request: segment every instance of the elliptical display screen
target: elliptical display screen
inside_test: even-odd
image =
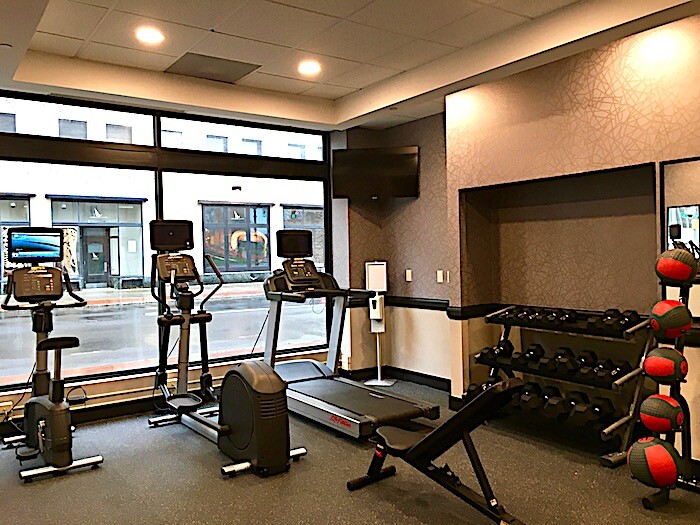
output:
[[[58,228],[11,228],[8,232],[8,257],[9,261],[17,263],[37,263],[60,262],[63,258],[63,230]]]
[[[173,252],[192,249],[194,246],[193,222],[184,220],[155,220],[150,222],[150,227],[151,247],[154,251]]]

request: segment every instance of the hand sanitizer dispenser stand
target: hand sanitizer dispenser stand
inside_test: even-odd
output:
[[[375,296],[369,299],[369,309],[370,331],[376,335],[376,341],[377,363],[378,375],[377,379],[366,381],[365,384],[369,386],[382,386],[386,387],[391,386],[395,383],[395,380],[390,380],[382,379],[381,369],[382,365],[381,352],[381,340],[380,335],[386,331],[384,311],[384,299],[388,288],[387,284],[387,263],[384,261],[365,262],[365,272],[366,276],[365,285],[366,289],[376,292]]]

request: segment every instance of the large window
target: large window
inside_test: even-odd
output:
[[[319,161],[323,160],[323,143],[321,134],[277,130],[252,127],[163,117],[162,145],[166,147],[205,151],[224,152],[271,157],[314,160]],[[178,131],[181,135],[180,141],[173,141],[171,134]]]
[[[151,115],[120,111],[83,107],[73,105],[18,99],[0,96],[0,132],[14,133],[43,136],[117,142],[153,146],[153,133],[154,121]]]
[[[325,256],[325,242],[324,215],[322,206],[298,206],[284,205],[284,229],[303,229],[312,231],[313,247],[313,259],[316,265],[321,268],[324,266]]]
[[[222,271],[268,271],[270,267],[269,206],[228,205],[202,203],[204,232],[204,252],[212,257]]]
[[[322,268],[324,244],[323,213],[325,176],[323,137],[321,133],[162,117],[150,111],[93,108],[37,95],[48,102],[0,97],[0,142],[14,145],[5,151],[21,160],[0,160],[0,232],[3,244],[0,273],[4,283],[14,266],[6,263],[7,229],[13,226],[57,227],[64,230],[64,258],[62,262],[76,291],[87,300],[87,307],[55,310],[54,336],[77,336],[81,346],[63,353],[63,371],[68,379],[106,373],[124,374],[156,366],[159,334],[156,321],[160,310],[150,294],[151,253],[148,223],[159,215],[166,219],[186,219],[194,222],[195,246],[191,252],[204,279],[207,294],[215,285],[215,275],[205,262],[205,252],[214,256],[224,275],[226,285],[207,305],[214,317],[209,330],[211,359],[226,359],[260,353],[264,346],[268,305],[262,285],[268,274],[283,265],[275,250],[276,232],[286,227],[302,227],[314,230],[314,259]],[[35,338],[27,312],[0,311],[0,340],[8,343],[0,356],[0,387],[12,388],[25,383],[33,365]],[[293,350],[326,345],[326,310],[324,301],[287,306],[280,330],[280,348]],[[75,143],[65,151],[76,151],[75,163],[56,164],[51,153],[59,143],[32,139],[32,135],[145,146],[120,148],[136,161],[138,169],[118,168],[112,145]],[[162,129],[161,147],[215,152],[219,155],[194,155],[184,150],[175,155],[154,147],[154,128]],[[257,156],[278,157],[278,162],[261,162],[256,175],[222,175],[229,172],[245,173]],[[293,157],[288,144],[303,146],[308,161],[283,162]],[[219,175],[183,172],[188,165],[209,166]],[[160,153],[174,172],[157,173]],[[198,361],[199,340],[192,340],[191,361]],[[303,222],[295,225],[296,208]],[[21,140],[1,133],[24,135]]]
[[[164,214],[165,219],[188,219],[194,221],[195,245],[191,252],[200,270],[204,268],[204,277],[208,291],[215,281],[211,268],[204,264],[204,253],[210,254],[224,275],[227,284],[208,305],[214,317],[210,327],[210,350],[213,357],[238,356],[262,352],[267,328],[263,326],[269,306],[264,294],[263,283],[272,270],[282,267],[282,259],[276,256],[276,231],[285,228],[285,202],[292,198],[311,212],[318,212],[323,206],[323,184],[318,182],[248,177],[165,172],[163,180]],[[280,332],[280,348],[294,348],[326,344],[325,303],[319,299],[305,304],[285,306]],[[198,342],[193,337],[191,355],[198,356]],[[252,348],[260,332],[257,346]]]
[[[7,133],[16,133],[16,115],[9,113],[0,113],[0,132]]]
[[[0,221],[5,231],[8,223],[47,227],[61,227],[64,231],[64,266],[79,294],[88,301],[87,307],[54,311],[54,336],[79,336],[81,347],[64,352],[63,366],[66,377],[155,366],[157,356],[157,306],[150,296],[148,277],[150,273],[150,252],[142,248],[149,229],[142,226],[155,218],[154,175],[151,171],[21,162],[0,161],[3,188],[17,195],[35,195],[19,199],[10,198],[9,193],[0,199]],[[0,317],[0,341],[12,341],[0,357],[0,385],[24,382],[32,367],[35,339],[28,312],[1,312]]]

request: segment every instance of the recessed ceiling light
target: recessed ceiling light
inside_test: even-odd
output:
[[[136,30],[136,35],[137,39],[143,43],[150,45],[154,45],[159,44],[164,41],[165,37],[162,32],[155,28],[151,27],[141,27]]]
[[[318,75],[321,71],[321,66],[319,62],[315,60],[305,60],[300,62],[298,68],[299,73],[305,76],[314,76]]]

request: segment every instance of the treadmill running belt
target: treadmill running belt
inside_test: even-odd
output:
[[[411,403],[369,390],[358,384],[352,384],[324,378],[289,384],[287,389],[292,390],[364,416],[376,421],[375,425],[383,425],[400,423],[423,415],[423,411]]]

